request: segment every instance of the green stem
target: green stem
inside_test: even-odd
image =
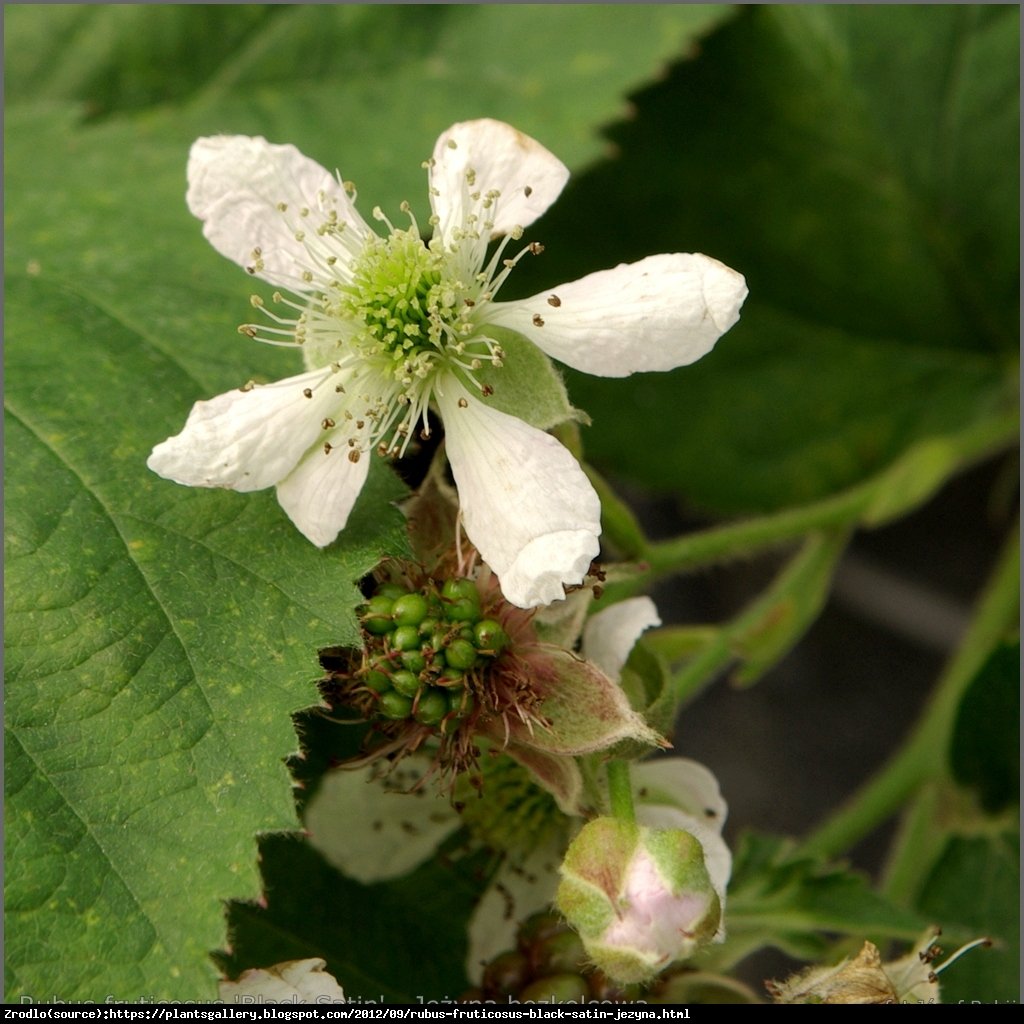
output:
[[[635,815],[630,775],[630,767],[628,761],[618,760],[608,761],[607,768],[610,808],[613,816],[618,820],[631,824],[635,823]]]
[[[836,856],[890,817],[924,782],[943,773],[952,729],[959,704],[965,690],[990,653],[1016,621],[1019,607],[1019,540],[1015,530],[1003,551],[988,584],[979,601],[974,619],[958,650],[942,676],[922,718],[905,744],[847,803],[805,840],[801,852],[825,856]]]
[[[925,500],[955,472],[1015,441],[1019,432],[1019,419],[1015,412],[1006,412],[975,422],[958,434],[940,439],[930,439],[913,446],[892,464],[863,483],[816,502],[757,518],[729,524],[663,541],[646,544],[641,554],[648,570],[630,583],[633,590],[641,590],[657,578],[703,564],[746,555],[797,539],[813,530],[857,523],[865,519],[872,520],[871,509],[892,485],[894,471],[908,467],[912,476],[915,470],[922,475],[916,486],[909,487],[905,502],[898,501],[871,525],[878,525],[908,511]],[[931,478],[928,464],[938,442],[948,447],[950,464]]]

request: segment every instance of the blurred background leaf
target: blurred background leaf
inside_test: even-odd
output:
[[[569,373],[571,396],[595,421],[584,435],[588,455],[600,467],[717,513],[749,513],[813,499],[862,479],[923,438],[955,431],[1005,404],[1016,406],[1018,167],[1018,11],[1017,7],[770,6],[751,7],[704,43],[701,57],[635,97],[637,118],[611,131],[620,156],[578,181],[570,202],[555,207],[538,232],[549,248],[544,260],[513,278],[514,287],[535,290],[612,263],[662,251],[704,251],[745,273],[751,292],[740,322],[698,366],[611,382]]]

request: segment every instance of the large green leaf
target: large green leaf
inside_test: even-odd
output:
[[[402,549],[401,517],[380,508],[399,488],[383,466],[367,489],[352,527],[328,554],[313,549],[284,519],[271,496],[199,492],[167,485],[143,467],[153,430],[180,417],[197,385],[177,363],[139,332],[58,284],[9,275],[7,301],[6,743],[8,754],[7,831],[7,980],[10,997],[46,991],[71,999],[156,992],[181,998],[206,994],[204,953],[218,941],[218,897],[253,886],[251,834],[260,827],[287,827],[294,821],[282,759],[294,745],[288,714],[313,699],[317,644],[355,639],[356,582],[386,550]]]
[[[317,648],[355,640],[356,582],[383,553],[405,553],[403,521],[390,504],[402,488],[377,464],[346,532],[327,552],[315,551],[291,526],[271,495],[193,491],[158,479],[144,468],[150,447],[180,427],[192,403],[249,379],[279,379],[298,369],[293,357],[252,344],[234,331],[246,314],[247,278],[208,248],[183,202],[187,145],[199,133],[249,130],[295,143],[365,184],[369,200],[393,207],[411,191],[426,205],[420,163],[440,130],[461,117],[502,116],[540,136],[574,165],[599,154],[594,128],[620,111],[622,89],[639,84],[698,32],[723,17],[723,7],[634,9],[455,6],[448,8],[328,7],[123,9],[104,7],[4,11],[11,99],[6,121],[7,393],[7,979],[9,998],[46,991],[62,998],[208,997],[212,970],[205,953],[220,943],[219,899],[255,891],[253,832],[295,825],[283,759],[296,745],[288,714],[313,700]]]
[[[545,263],[522,268],[538,280],[512,282],[535,291],[611,263],[662,251],[704,251],[745,273],[751,291],[740,321],[697,366],[610,382],[570,373],[571,398],[594,418],[585,437],[589,457],[607,467],[721,512],[751,511],[809,500],[860,480],[924,437],[960,430],[1013,390],[1017,333],[1018,11],[1015,7],[756,6],[706,40],[701,60],[679,66],[667,80],[636,96],[637,117],[612,132],[622,158],[594,170],[544,222]]]

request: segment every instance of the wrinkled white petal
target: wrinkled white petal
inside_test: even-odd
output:
[[[479,983],[484,965],[498,955],[516,947],[516,929],[527,917],[550,906],[553,902],[558,883],[558,872],[562,857],[561,847],[552,841],[533,851],[522,861],[506,858],[475,909],[468,925],[468,950],[466,962],[467,975],[473,985]]]
[[[676,808],[720,831],[727,817],[728,809],[714,774],[705,766],[693,760],[679,757],[659,757],[633,766],[631,776],[636,799],[641,805],[663,805]]]
[[[333,388],[316,386],[329,375],[330,369],[309,372],[268,385],[257,385],[248,390],[237,389],[195,404],[182,431],[155,447],[146,463],[150,469],[163,477],[188,486],[220,487],[252,492],[278,483],[293,471],[301,458],[322,433],[322,421],[338,400]],[[313,398],[306,398],[305,389],[312,390]]]
[[[597,613],[588,619],[583,632],[582,651],[584,657],[598,666],[613,680],[618,681],[622,668],[639,637],[649,628],[662,625],[653,601],[648,597],[637,597],[617,603]]]
[[[303,291],[302,271],[312,263],[306,245],[295,237],[297,232],[305,232],[314,240],[317,228],[332,211],[358,239],[370,231],[334,175],[290,145],[271,144],[261,137],[222,135],[197,139],[189,156],[187,201],[190,211],[203,222],[204,234],[217,251],[243,267],[255,267],[253,250],[259,248],[264,266],[254,274],[269,283]]]
[[[499,578],[505,599],[520,608],[530,608],[564,598],[563,584],[579,584],[599,550],[600,506],[597,495],[573,456],[554,438],[509,415],[489,408],[450,377],[436,395],[446,429],[446,449],[459,492],[463,520],[468,537]]]
[[[703,846],[706,867],[713,885],[724,907],[727,884],[731,875],[732,855],[720,833],[729,812],[715,777],[704,765],[690,759],[665,756],[634,765],[631,775],[636,803],[636,815],[639,823],[652,828],[681,829],[692,833]],[[724,939],[724,931],[720,928],[716,940]]]
[[[621,377],[640,371],[664,371],[694,362],[711,350],[717,339],[739,320],[739,310],[748,292],[743,277],[718,261],[700,254],[662,254],[599,272],[520,301],[494,304],[489,320],[525,335],[547,354],[573,368],[596,376]]]
[[[370,458],[366,453],[356,462],[350,461],[347,447],[341,441],[327,453],[321,444],[311,448],[292,472],[276,488],[279,503],[303,535],[318,547],[329,545],[344,527],[365,482],[369,470]],[[332,438],[338,439],[337,433],[327,437],[329,444]]]
[[[447,799],[437,794],[434,786],[424,786],[409,792],[429,766],[428,758],[407,758],[391,774],[379,777],[373,768],[334,771],[325,775],[319,789],[306,806],[304,821],[310,842],[334,867],[365,885],[403,875],[431,857],[437,848],[459,825],[459,819]]]
[[[325,971],[326,962],[319,957],[285,962],[271,967],[246,970],[235,982],[224,980],[219,983],[219,994],[222,1001],[230,1003],[281,1002],[305,1004],[331,1002],[345,1002],[344,992],[332,975]]]
[[[467,213],[478,206],[471,193],[498,190],[501,194],[486,215],[493,223],[492,236],[506,234],[515,226],[527,227],[546,211],[563,189],[569,177],[568,169],[540,143],[505,123],[489,118],[455,124],[440,136],[435,146],[430,176],[432,210],[439,218],[438,233],[443,240],[450,241],[453,228],[463,224]],[[466,177],[468,170],[475,171],[474,185],[469,185]]]

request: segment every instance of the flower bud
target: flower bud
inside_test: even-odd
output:
[[[721,901],[707,872],[702,845],[691,833],[678,829],[653,829],[610,818],[599,818],[587,824],[569,847],[561,869],[562,880],[557,895],[558,908],[579,933],[588,954],[597,967],[619,985],[647,981],[672,962],[689,957],[700,945],[713,940],[721,922]]]

